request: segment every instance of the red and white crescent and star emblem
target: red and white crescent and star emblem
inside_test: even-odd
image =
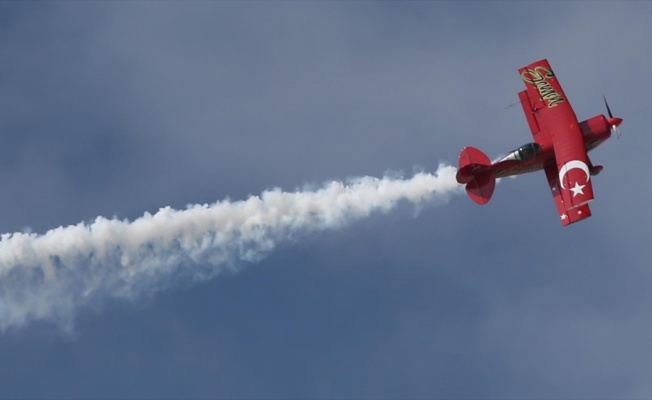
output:
[[[562,189],[566,189],[564,182],[564,179],[567,173],[574,169],[580,169],[585,173],[586,177],[585,184],[590,180],[590,174],[589,169],[586,163],[582,161],[578,160],[571,160],[566,163],[560,168],[559,173],[559,181]],[[578,196],[576,195],[584,194],[583,190],[586,184],[582,185],[576,180],[574,187],[569,188],[573,194],[573,197]]]

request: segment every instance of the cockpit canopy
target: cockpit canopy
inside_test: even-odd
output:
[[[509,160],[524,161],[528,161],[536,157],[537,154],[541,152],[541,146],[537,143],[533,142],[522,146],[515,150],[511,152],[505,157],[500,161]]]

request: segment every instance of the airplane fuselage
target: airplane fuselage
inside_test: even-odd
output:
[[[555,162],[555,155],[552,136],[546,136],[544,141],[540,141],[534,142],[540,147],[540,151],[532,158],[525,160],[520,160],[513,156],[518,149],[512,152],[500,161],[493,163],[491,167],[496,178],[500,178],[528,173],[543,170],[548,163]],[[585,148],[587,153],[597,147],[611,137],[611,128],[605,115],[598,115],[580,123],[580,127],[582,131]]]

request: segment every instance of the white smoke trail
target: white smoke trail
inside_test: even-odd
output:
[[[184,210],[163,208],[153,215],[148,213],[132,222],[98,217],[94,222],[53,229],[41,235],[30,233],[11,233],[0,236],[0,332],[12,327],[19,327],[36,320],[48,320],[70,329],[76,311],[81,307],[103,303],[109,298],[134,299],[144,295],[149,295],[174,283],[180,276],[194,280],[203,280],[236,268],[238,261],[256,261],[269,252],[279,241],[291,239],[305,232],[337,228],[378,211],[386,212],[402,199],[416,204],[431,200],[446,200],[450,194],[460,191],[461,187],[455,182],[455,167],[441,165],[435,174],[420,173],[407,180],[388,178],[379,179],[370,177],[354,179],[346,183],[332,182],[317,190],[304,190],[290,193],[275,189],[241,201],[223,201],[208,205],[193,205]]]

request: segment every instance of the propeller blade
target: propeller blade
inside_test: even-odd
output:
[[[608,113],[609,119],[608,121],[611,126],[611,129],[612,133],[616,133],[617,137],[620,138],[621,134],[621,133],[618,127],[622,121],[622,119],[620,118],[614,118],[607,101],[605,96],[603,94],[603,97],[605,104]]]
[[[605,104],[606,107],[608,112],[609,118],[613,118],[613,115],[608,104],[605,96],[603,94],[603,97]]]

